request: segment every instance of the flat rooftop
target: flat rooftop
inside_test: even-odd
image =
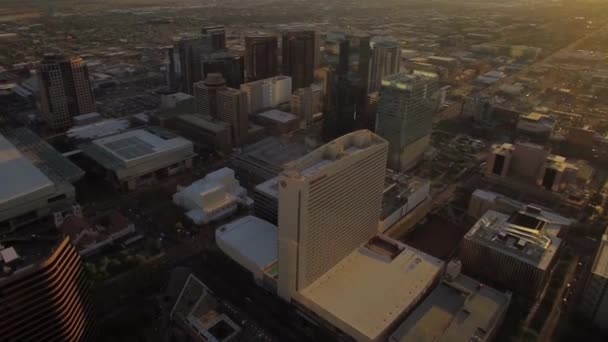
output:
[[[273,110],[266,111],[259,114],[257,115],[261,117],[262,117],[278,122],[283,123],[287,123],[299,119],[296,115],[275,109],[271,109]]]
[[[236,157],[240,159],[248,159],[251,161],[278,168],[277,173],[284,168],[285,164],[306,155],[309,151],[305,143],[285,138],[273,137],[269,137],[253,144],[244,147],[241,154]]]
[[[388,169],[385,181],[385,186],[383,198],[381,219],[386,218],[400,208],[407,204],[410,200],[410,196],[424,189],[422,188],[430,185],[428,180],[426,180],[401,173],[396,173]],[[425,197],[429,195],[427,189]]]
[[[45,175],[13,145],[10,141],[0,134],[0,177],[3,181],[0,187],[0,205],[20,197],[32,194],[49,195],[54,192],[54,183]]]
[[[172,157],[176,158],[176,154],[183,155],[184,158],[194,155],[192,142],[165,130],[148,127],[149,128],[133,130],[97,139],[90,143],[78,145],[85,154],[96,161],[109,170],[122,170],[130,169],[138,165],[149,162]]]
[[[245,260],[254,264],[261,271],[276,262],[278,258],[277,248],[278,244],[278,231],[276,226],[264,220],[254,216],[249,215],[217,228],[216,233],[216,240],[221,240],[222,244],[230,249],[230,256],[237,261]]]
[[[380,244],[372,248],[364,246],[355,251],[297,295],[297,299],[313,311],[358,340],[373,340],[384,333],[393,323],[415,307],[439,277],[443,266],[443,262],[417,250],[400,243],[397,248],[388,249]],[[386,249],[385,253],[377,252],[378,249]]]
[[[608,228],[604,234],[603,234],[595,260],[592,269],[592,273],[605,278],[608,278]]]
[[[314,177],[319,174],[323,173],[324,169],[343,158],[350,157],[355,155],[375,146],[383,145],[387,145],[387,141],[369,130],[360,130],[342,136],[330,142],[311,152],[305,156],[288,164],[285,168],[286,170],[285,175],[288,177]]]
[[[120,133],[128,129],[131,125],[128,119],[109,119],[90,124],[74,127],[67,131],[66,135],[70,138],[85,140],[91,140]]]
[[[255,187],[255,190],[263,193],[269,196],[278,200],[279,196],[279,191],[278,186],[279,178],[275,177],[271,179],[260,184]]]
[[[486,286],[467,276],[460,274],[453,281],[443,280],[431,293],[406,319],[397,329],[390,338],[388,342],[407,342],[411,341],[424,342],[477,341],[484,341],[498,326],[508,307],[511,297],[510,293],[504,293]]]
[[[33,195],[48,196],[54,193],[57,187],[71,186],[71,184],[84,176],[84,172],[40,137],[28,129],[23,127],[0,132],[0,179],[11,181],[3,182],[0,188],[0,205],[27,195]]]
[[[476,223],[465,236],[466,239],[472,240],[502,252],[541,269],[546,270],[560,245],[562,240],[557,237],[561,228],[571,225],[572,221],[553,213],[534,207],[529,206],[524,209],[509,215],[492,210],[488,210]]]
[[[204,117],[200,115],[190,114],[184,114],[177,117],[181,120],[190,124],[204,129],[215,133],[225,131],[230,128],[230,124],[219,120],[215,120],[210,117]]]
[[[187,140],[174,135],[164,136],[157,135],[147,130],[139,129],[95,140],[93,143],[111,153],[118,158],[125,161],[133,160],[148,155],[172,149],[189,143]]]

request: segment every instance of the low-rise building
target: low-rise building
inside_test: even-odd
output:
[[[279,134],[283,134],[288,133],[295,130],[299,128],[299,119],[296,115],[278,110],[274,109],[267,111],[261,113],[256,116],[257,121],[262,125],[269,128],[272,131]]]
[[[0,231],[14,230],[26,224],[47,216],[54,212],[63,212],[69,210],[75,201],[75,189],[72,183],[83,177],[85,173],[38,136],[26,128],[21,128],[13,130],[7,130],[0,135]]]
[[[459,255],[462,261],[465,273],[504,287],[516,292],[533,297],[539,294],[545,283],[557,258],[561,240],[558,236],[561,229],[569,226],[573,221],[538,207],[528,205],[523,209],[509,215],[492,210],[488,210],[475,224],[464,237]]]
[[[299,308],[313,318],[320,317],[336,329],[358,341],[385,341],[402,320],[421,302],[439,280],[443,267],[443,262],[412,248],[393,240],[376,237],[352,253],[312,284],[295,294],[293,300]]]
[[[102,167],[107,178],[118,188],[130,191],[141,185],[144,185],[161,177],[174,175],[183,169],[192,168],[192,160],[195,155],[192,142],[169,132],[158,128],[147,128],[124,132],[119,134],[101,138],[79,146],[86,156],[93,160]]]
[[[231,214],[237,210],[239,204],[249,206],[251,201],[246,195],[246,190],[240,186],[238,181],[234,176],[234,171],[228,168],[223,168],[208,174],[204,178],[194,182],[190,186],[183,188],[178,186],[178,192],[173,195],[173,202],[187,211],[186,215],[196,224],[205,224],[225,217]]]
[[[380,233],[385,232],[393,226],[401,221],[418,207],[430,202],[429,192],[430,190],[430,181],[387,170],[387,174],[385,182],[385,188],[383,198],[382,212],[378,228]],[[427,210],[423,212],[421,219],[430,209],[429,205]]]
[[[64,234],[68,236],[78,251],[83,256],[89,256],[96,253],[102,248],[111,244],[131,234],[135,233],[135,228],[134,224],[116,210],[111,211],[90,220],[84,219],[78,211],[63,218],[59,228]]]
[[[488,156],[485,173],[486,177],[501,181],[534,185],[545,190],[555,192],[561,192],[565,190],[568,185],[576,181],[577,169],[575,165],[567,162],[565,157],[551,154],[540,146],[527,143],[510,144],[506,143],[492,146],[491,152]]]
[[[608,228],[602,238],[588,278],[582,293],[582,298],[579,306],[579,310],[583,315],[594,323],[598,327],[605,332],[608,332]]]
[[[246,216],[224,225],[216,229],[215,236],[218,247],[227,255],[250,272],[257,283],[263,282],[264,272],[266,268],[276,263],[277,257],[278,234],[276,225],[254,216]]]
[[[198,146],[202,148],[213,150],[225,155],[229,154],[232,150],[231,131],[231,127],[229,123],[206,116],[190,114],[185,114],[177,117],[176,124],[176,128],[182,136],[190,140]]]
[[[170,319],[190,335],[194,341],[221,342],[235,341],[242,329],[229,317],[229,311],[211,292],[207,286],[194,276],[190,274],[185,283],[175,304],[170,313]]]
[[[489,341],[494,337],[506,314],[511,298],[511,292],[501,292],[460,273],[460,262],[452,262],[448,265],[445,277],[423,302],[413,311],[389,338],[389,342],[407,342],[411,341],[426,342],[475,341]]]

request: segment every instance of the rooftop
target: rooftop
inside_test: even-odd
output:
[[[51,194],[55,191],[55,186],[68,184],[76,181],[83,176],[84,172],[41,138],[25,127],[12,130],[7,130],[0,133],[0,178],[11,182],[3,182],[0,188],[0,205],[20,197],[31,194],[37,194],[43,196]]]
[[[608,228],[603,235],[600,243],[596,258],[592,267],[592,273],[605,278],[608,278]]]
[[[342,330],[349,333],[358,340],[374,340],[382,334],[398,319],[412,310],[428,291],[439,275],[444,265],[441,261],[410,247],[392,240],[384,240],[381,244],[372,243],[362,247],[351,254],[299,294],[308,307]],[[394,248],[385,248],[390,244]]]
[[[214,132],[219,132],[228,130],[231,125],[223,121],[217,120],[212,119],[211,117],[207,118],[200,115],[190,114],[179,115],[179,119],[195,126],[200,127],[209,131]]]
[[[402,72],[394,75],[388,76],[382,80],[382,86],[386,86],[395,88],[403,90],[409,90],[417,84],[423,83],[430,82],[436,79],[436,77],[433,77],[427,74],[410,74]]]
[[[52,194],[54,190],[54,183],[37,168],[8,140],[2,135],[0,135],[0,179],[4,180],[2,186],[0,186],[0,205],[4,204],[19,197],[31,194]]]
[[[383,219],[389,216],[396,210],[407,204],[410,200],[410,196],[430,185],[428,180],[426,180],[401,173],[396,173],[388,169],[385,181],[385,186],[383,198],[383,205],[381,217]],[[428,195],[428,190],[426,190],[425,198]]]
[[[85,153],[108,169],[112,170],[117,169],[130,168],[142,163],[147,162],[154,158],[158,157],[161,153],[168,154],[185,149],[192,150],[192,143],[185,139],[167,131],[160,129],[147,128],[129,131],[97,139],[91,143],[80,145],[80,147]]]
[[[279,179],[278,177],[274,177],[269,180],[262,183],[256,186],[255,189],[269,196],[278,200],[279,195],[279,191],[278,186]]]
[[[355,155],[372,147],[387,144],[385,140],[372,132],[367,130],[360,130],[342,136],[324,145],[301,158],[292,162],[287,165],[285,175],[288,177],[307,177],[311,178],[323,173],[323,170],[340,159]]]
[[[89,140],[96,139],[110,135],[116,134],[125,131],[130,127],[130,123],[128,119],[109,119],[90,124],[74,127],[67,131],[67,137],[75,139]]]
[[[282,111],[274,109],[258,114],[258,116],[259,116],[279,122],[284,123],[290,122],[299,119],[296,115]]]
[[[557,237],[561,228],[571,225],[572,221],[558,215],[533,206],[527,206],[525,209],[518,211],[511,215],[504,214],[493,210],[488,210],[467,233],[465,238],[476,241],[493,249],[497,249],[522,261],[544,270],[548,267],[561,243],[561,239]]]
[[[510,293],[503,293],[479,283],[475,280],[461,274],[451,281],[443,280],[422,303],[411,313],[390,338],[389,342],[404,342],[408,341],[427,342],[472,341],[485,341],[497,326],[507,310],[511,297]]]
[[[236,220],[220,227],[216,231],[216,239],[221,248],[223,246],[222,250],[238,262],[245,260],[253,265],[242,265],[246,267],[249,266],[256,267],[260,272],[277,261],[278,232],[276,226],[262,219],[250,215]]]

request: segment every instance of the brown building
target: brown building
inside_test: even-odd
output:
[[[89,286],[79,254],[67,237],[51,248],[50,254],[34,262],[28,262],[29,258],[39,253],[39,250],[26,256],[27,247],[31,249],[34,246],[25,246],[22,250],[21,244],[17,243],[12,247],[0,250],[2,257],[0,264],[1,268],[0,285],[0,339],[7,342],[38,341],[89,341],[93,339],[91,303],[88,292]]]
[[[314,81],[315,61],[319,52],[316,51],[319,45],[317,36],[314,31],[294,31],[290,32],[284,32],[282,40],[282,58],[283,74],[292,77],[292,89],[295,90],[310,86]]]
[[[247,97],[244,91],[231,88],[226,88],[217,92],[217,118],[231,125],[231,140],[235,146],[244,144],[246,142],[249,125],[247,102]]]
[[[277,37],[271,36],[247,36],[245,39],[245,47],[246,51],[245,62],[245,69],[247,82],[250,82],[272,77],[277,75],[278,68],[277,64],[278,54],[278,41]]]
[[[91,113],[95,111],[95,102],[89,79],[88,69],[82,58],[78,57],[69,58],[61,55],[46,55],[41,62],[38,72],[39,82],[40,87],[39,94],[39,103],[44,119],[52,130],[59,131],[65,130],[72,126],[72,117],[83,114]]]
[[[217,116],[217,92],[226,88],[226,82],[220,73],[210,73],[204,81],[201,81],[194,84],[195,109],[198,114],[207,115],[215,117]]]

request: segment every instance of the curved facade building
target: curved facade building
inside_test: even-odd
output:
[[[0,279],[0,340],[8,342],[43,341],[86,341],[92,339],[92,323],[91,302],[88,294],[89,284],[85,276],[83,264],[79,255],[68,239],[64,238],[53,250],[49,256],[40,261],[18,269],[10,275]]]

